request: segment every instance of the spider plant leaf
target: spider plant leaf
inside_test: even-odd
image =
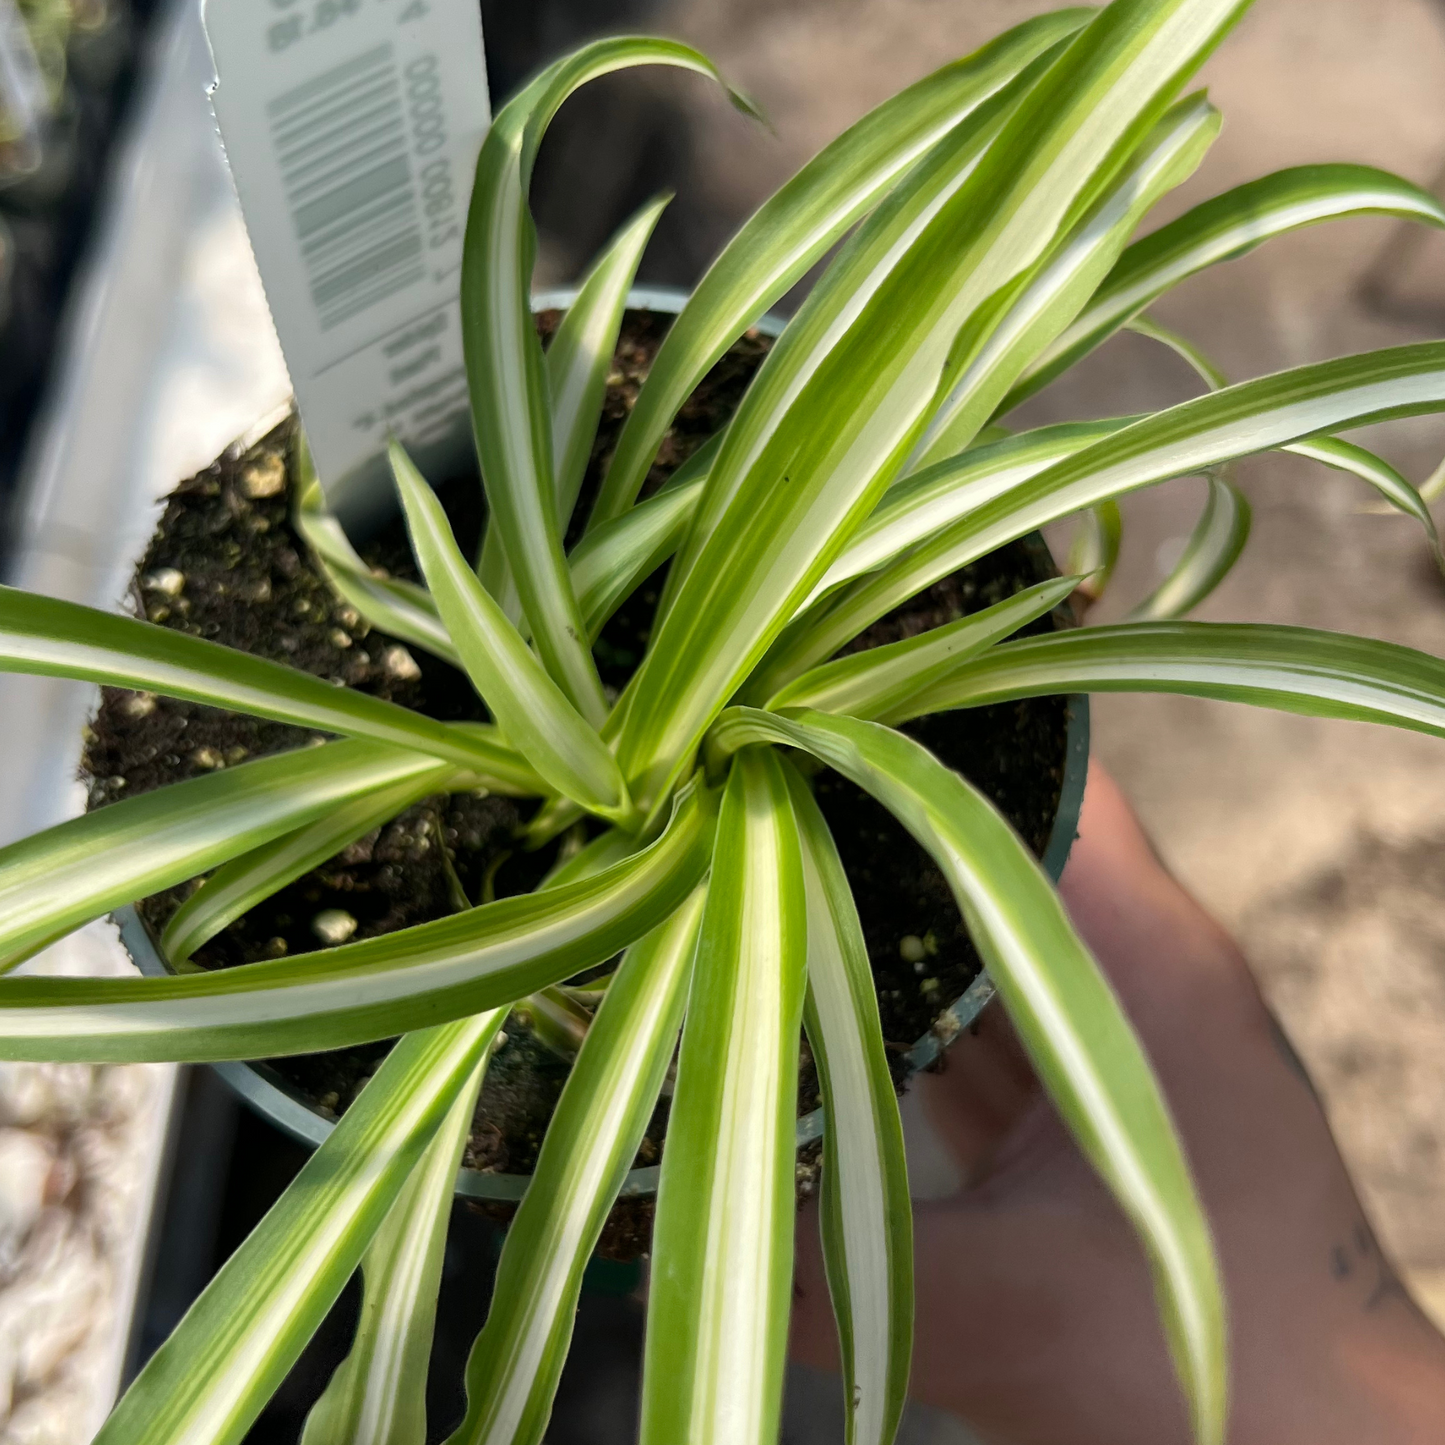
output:
[[[1375,488],[1391,506],[1415,519],[1423,528],[1438,567],[1445,571],[1445,562],[1435,524],[1423,494],[1380,457],[1355,444],[1338,438],[1319,436],[1288,444],[1282,450],[1318,461],[1335,469],[1354,475]],[[1127,323],[1127,328],[1169,347],[1185,360],[1213,391],[1229,385],[1226,376],[1200,349],[1187,339],[1141,315]],[[1174,612],[1153,615],[1159,617],[1180,615]]]
[[[526,200],[533,164],[546,127],[570,93],[594,78],[634,65],[667,63],[722,80],[709,60],[678,42],[634,37],[598,40],[549,66],[498,113],[482,145],[468,216],[461,274],[462,331],[476,446],[488,499],[491,527],[496,529],[539,655],[548,672],[591,726],[600,727],[608,712],[567,570],[557,512],[550,394],[545,362],[528,301],[537,242]]]
[[[795,1142],[798,1054],[807,952],[806,901],[798,835],[782,765],[772,750],[758,749],[737,757],[725,789],[687,1010],[657,1201],[643,1369],[640,1445],[769,1445],[777,1438],[791,1298],[795,1207]]]
[[[168,1339],[145,1366],[97,1436],[95,1445],[233,1445],[240,1441],[336,1300],[456,1099],[482,1062],[504,1016],[500,1010],[413,1034],[401,1040],[287,1190],[209,1284]]]
[[[1081,1147],[1131,1220],[1151,1260],[1163,1321],[1200,1445],[1221,1445],[1225,1425],[1227,1377],[1224,1299],[1210,1233],[1168,1111],[1149,1063],[1115,995],[1071,926],[1057,895],[1029,850],[988,800],[914,741],[877,724],[807,712],[790,718],[736,708],[721,718],[714,739],[723,750],[763,740],[803,748],[876,797],[930,853],[947,880],[982,958],[1044,1086]]]
[[[345,734],[446,759],[479,774],[479,780],[500,793],[534,794],[547,791],[529,765],[498,738],[495,728],[442,724],[419,713],[289,667],[194,636],[67,601],[0,586],[0,671],[59,676],[149,691],[306,727]]]
[[[450,771],[434,769],[390,787],[378,787],[332,807],[311,822],[227,861],[176,910],[164,929],[161,950],[173,966],[184,965],[201,946],[258,903],[446,784]]]
[[[550,394],[557,522],[563,536],[576,503],[590,457],[628,297],[643,251],[671,195],[660,196],[647,204],[619,230],[583,282],[545,353]],[[514,622],[519,619],[520,603],[498,531],[488,527],[477,575]]]
[[[1080,514],[1080,526],[1071,540],[1066,570],[1080,576],[1079,592],[1089,604],[1098,601],[1106,589],[1116,567],[1122,541],[1122,517],[1118,504],[1108,499]]]
[[[907,1394],[913,1334],[913,1253],[911,1204],[901,1119],[884,1045],[873,976],[854,901],[835,844],[808,786],[791,766],[787,774],[801,841],[808,919],[808,982],[804,1022],[818,1071],[827,1123],[819,1209],[826,1269],[839,1335],[847,1413],[847,1445],[892,1445]]]
[[[448,785],[456,770],[429,757],[356,741],[342,741],[259,759],[136,796],[60,824],[0,849],[0,968],[12,967],[45,943],[121,905],[179,883],[381,789],[417,786],[433,792]]]
[[[446,1241],[460,1163],[472,1127],[477,1098],[486,1065],[485,1055],[459,1089],[440,1126],[411,1172],[360,1261],[364,1282],[361,1315],[350,1351],[307,1416],[299,1445],[426,1445],[426,1386]]]
[[[1010,642],[961,665],[958,671],[918,696],[907,711],[913,716],[1029,696],[1073,692],[1169,692],[1257,705],[1312,716],[1379,723],[1445,737],[1445,661],[1403,646],[1324,631],[1272,625],[1142,621]]]
[[[442,618],[475,687],[507,737],[554,790],[612,821],[626,822],[634,816],[631,803],[613,755],[528,648],[519,633],[484,588],[457,545],[440,501],[394,439],[388,449],[414,550]]]
[[[1168,620],[1184,616],[1210,595],[1235,565],[1247,542],[1252,522],[1251,508],[1242,492],[1229,480],[1227,467],[1220,466],[1206,474],[1207,494],[1205,507],[1177,563],[1157,589],[1127,614],[1127,620]],[[1228,378],[1199,347],[1178,333],[1141,314],[1126,323],[1124,328],[1164,345],[1181,357],[1213,392],[1229,385]]]
[[[328,508],[304,433],[298,429],[293,456],[297,495],[293,513],[294,526],[311,547],[314,560],[333,590],[360,613],[372,626],[421,647],[457,667],[460,663],[426,589],[404,580],[377,576],[355,550],[337,518]]]
[[[1249,0],[1118,0],[1097,15],[1012,107],[981,159],[957,136],[936,146],[852,240],[759,371],[733,421],[693,522],[692,537],[702,539],[637,675],[635,696],[618,741],[618,758],[645,811],[662,799],[711,722],[833,562],[914,448],[958,333],[1000,293],[1030,275],[1054,237],[1085,215]],[[832,284],[889,239],[907,247],[794,397],[782,383],[814,343],[807,323],[827,317],[839,301]],[[677,560],[687,564],[691,539]]]
[[[461,670],[461,661],[428,593],[399,579],[381,578],[342,569],[318,552],[314,554],[319,569],[331,587],[372,626],[402,641],[417,646]]]
[[[1438,568],[1445,573],[1445,559],[1434,519],[1420,491],[1381,457],[1356,444],[1334,437],[1314,437],[1288,445],[1283,450],[1313,460],[1356,477],[1370,485],[1394,508],[1417,521],[1425,531],[1430,550]]]
[[[508,1004],[606,960],[653,929],[681,905],[706,871],[714,820],[711,796],[697,784],[688,786],[662,836],[652,846],[597,875],[546,891],[508,898],[390,934],[298,956],[209,973],[163,978],[15,978],[0,980],[0,1057],[106,1061],[243,1059],[349,1046]]]
[[[499,1263],[488,1320],[472,1349],[467,1369],[468,1414],[447,1445],[540,1445],[570,1342],[584,1270],[643,1137],[672,1057],[685,1003],[706,890],[700,887],[666,923],[631,948],[607,989],[551,1121],[526,1195],[510,1228]]]
[[[705,475],[661,491],[614,520],[589,531],[570,555],[569,563],[589,638],[594,641],[608,619],[637,586],[675,552],[687,530],[705,483]]]
[[[1128,321],[1122,328],[1160,343],[1172,350],[1186,362],[1206,384],[1210,390],[1219,390],[1229,385],[1228,377],[1199,347],[1176,331],[1162,326],[1146,315],[1141,314]]]
[[[661,625],[695,565],[754,468],[784,428],[790,412],[857,322],[948,200],[966,183],[1014,110],[1066,42],[1059,41],[963,119],[912,168],[843,247],[766,358],[729,425],[680,555],[672,565],[657,621]]]
[[[976,447],[905,477],[893,485],[813,591],[806,606],[844,583],[872,571],[1018,484],[1139,419],[1128,417],[1048,426]]]
[[[559,525],[571,516],[589,462],[628,297],[644,250],[670,197],[668,193],[645,204],[618,232],[587,276],[545,354],[552,400],[553,437]]]
[[[455,666],[461,666],[427,590],[411,582],[376,575],[356,551],[337,518],[328,508],[304,432],[297,428],[292,461],[297,499],[293,508],[293,524],[311,548],[314,561],[334,591],[359,612],[372,626],[419,646]]]
[[[879,201],[904,171],[1036,59],[1075,32],[1094,12],[1076,7],[1031,19],[1008,31],[976,53],[944,67],[874,109],[825,148],[752,216],[709,269],[669,331],[620,438],[588,526],[617,518],[633,504],[678,409],[733,342]]]
[[[1220,114],[1200,93],[1181,102],[1163,117],[1091,212],[1056,247],[986,340],[949,368],[957,373],[918,446],[914,466],[924,466],[958,453],[973,440],[1021,374],[1081,311],[1118,258],[1140,221],[1163,195],[1183,182],[1196,168],[1219,132]]]
[[[1240,457],[1288,445],[1320,433],[1445,409],[1445,343],[1433,342],[1395,348],[1313,364],[1231,386],[1149,416],[1058,462],[939,531],[933,537],[839,591],[789,627],[763,668],[774,688],[833,653],[878,618],[935,581],[1013,539],[1088,506],[1170,478],[1208,470]]]
[[[1241,491],[1222,476],[1211,472],[1206,478],[1208,493],[1206,505],[1179,559],[1163,582],[1127,615],[1130,622],[1168,620],[1184,616],[1212,593],[1238,560],[1247,542],[1251,525],[1251,507]]]
[[[831,661],[801,676],[767,701],[768,710],[803,707],[868,719],[886,719],[903,702],[955,668],[961,659],[976,655],[1066,601],[1084,579],[1077,575],[1049,580],[1023,590],[997,604],[909,638]]]
[[[1367,166],[1330,164],[1286,169],[1245,184],[1206,201],[1128,248],[1077,320],[1039,357],[998,409],[1001,416],[1046,385],[1174,286],[1211,265],[1243,256],[1274,236],[1327,220],[1380,213],[1445,227],[1445,210],[1435,196],[1395,176]]]

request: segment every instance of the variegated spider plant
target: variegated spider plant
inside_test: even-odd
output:
[[[889,1442],[900,1417],[910,1362],[912,1241],[901,1132],[865,947],[839,859],[797,759],[826,763],[882,802],[938,862],[1043,1084],[1141,1236],[1198,1440],[1220,1442],[1226,1422],[1225,1310],[1212,1242],[1164,1102],[1133,1032],[1034,859],[989,801],[893,725],[926,714],[1053,692],[1172,691],[1445,734],[1445,665],[1406,648],[1294,628],[1179,622],[1239,554],[1249,511],[1221,469],[1243,455],[1288,448],[1358,474],[1435,537],[1419,493],[1384,462],[1331,433],[1445,406],[1445,343],[1417,345],[1325,362],[1219,389],[1154,414],[1008,434],[995,420],[1126,325],[1171,286],[1280,232],[1332,217],[1377,211],[1445,225],[1436,200],[1392,176],[1353,165],[1286,170],[1230,192],[1131,242],[1153,205],[1198,166],[1220,117],[1185,85],[1249,0],[1120,0],[1035,18],[884,103],[829,146],[743,226],[675,320],[628,419],[579,546],[563,552],[629,284],[659,207],[627,225],[593,269],[545,355],[530,316],[530,167],[549,119],[577,85],[626,65],[661,63],[715,75],[704,57],[674,42],[631,38],[594,43],[548,68],[501,111],[482,149],[471,206],[462,299],[476,442],[492,520],[478,566],[460,553],[439,503],[398,446],[392,462],[426,589],[373,577],[310,486],[298,521],[339,592],[380,627],[463,666],[495,721],[470,727],[442,722],[175,631],[13,590],[0,594],[2,666],[148,690],[324,730],[340,740],[242,765],[112,805],[0,851],[0,947],[9,966],[115,906],[209,872],[166,933],[175,978],[18,978],[0,982],[0,1055],[17,1060],[237,1060],[403,1036],[338,1126],[130,1388],[99,1437],[106,1445],[238,1441],[359,1264],[366,1298],[354,1349],[309,1421],[306,1445],[423,1441],[421,1405],[448,1201],[488,1051],[511,1006],[621,955],[589,1028],[501,1259],[494,1300],[467,1370],[468,1411],[452,1445],[541,1440],[568,1343],[583,1270],[680,1042],[652,1253],[642,1417],[646,1445],[767,1442],[777,1435],[792,1256],[799,1030],[818,1058],[827,1122],[821,1219],[856,1445]],[[190,952],[247,907],[423,795],[479,787],[538,799],[534,841],[591,817],[598,836],[538,889],[386,936],[222,972],[185,971]],[[1210,477],[1210,504],[1178,569],[1127,623],[1006,640],[1081,583],[1068,576],[920,636],[838,660],[837,651],[887,611],[1000,545],[1074,513],[1092,518],[1096,574],[1108,566],[1119,495],[1189,473]],[[738,335],[845,235],[847,240],[759,371],[729,426],[653,498],[637,498],[677,408]],[[633,587],[672,558],[646,654],[620,699],[604,695],[588,643]]]

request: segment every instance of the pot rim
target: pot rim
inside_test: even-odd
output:
[[[293,1139],[314,1149],[324,1142],[337,1123],[320,1115],[287,1080],[263,1062],[225,1061],[208,1065],[250,1108]],[[1053,882],[1058,883],[1077,834],[1087,774],[1090,739],[1089,699],[1085,694],[1068,696],[1064,773],[1057,813],[1041,863]],[[975,978],[961,997],[941,1011],[930,1030],[904,1056],[909,1076],[929,1066],[979,1015],[996,993],[986,970]],[[170,976],[154,938],[132,904],[113,911],[123,944],[139,971],[146,976]],[[463,1167],[458,1173],[456,1195],[494,1202],[520,1202],[530,1184],[532,1175],[489,1173]],[[628,309],[678,313],[690,294],[674,287],[638,286],[629,291]],[[652,1196],[658,1191],[660,1164],[630,1170],[619,1191],[619,1198]],[[564,309],[576,299],[576,288],[551,288],[533,293],[533,310]],[[796,1144],[798,1148],[822,1137],[826,1127],[821,1106],[797,1120]],[[778,337],[788,320],[769,311],[754,324],[763,335]]]

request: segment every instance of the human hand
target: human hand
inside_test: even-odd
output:
[[[1161,865],[1114,782],[1093,764],[1077,841],[1059,890],[1076,925],[1111,980],[1148,1051],[1183,1136],[1221,1256],[1230,1311],[1232,1367],[1230,1445],[1436,1445],[1445,1440],[1445,1343],[1410,1300],[1374,1241],[1307,1076],[1267,1010],[1237,949]],[[997,1445],[1188,1445],[1188,1421],[1157,1318],[1145,1258],[1125,1219],[1062,1129],[1001,1009],[995,1004],[947,1054],[944,1070],[918,1079],[932,1125],[961,1168],[965,1186],[952,1199],[915,1203],[916,1319],[912,1396],[956,1414]],[[837,1349],[817,1235],[815,1208],[800,1220],[792,1346],[795,1359],[837,1371]]]

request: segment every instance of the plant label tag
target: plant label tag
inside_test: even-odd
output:
[[[476,159],[490,120],[479,6],[475,0],[205,0],[204,20],[217,75],[211,99],[254,252],[320,478],[332,503],[353,518],[382,509],[393,492],[383,455],[389,432],[404,440],[425,473],[453,465],[471,449],[460,325],[459,288],[464,228]]]

